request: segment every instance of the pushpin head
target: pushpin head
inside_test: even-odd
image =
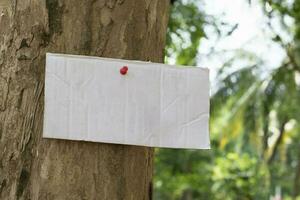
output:
[[[128,70],[128,67],[127,66],[123,66],[120,70],[120,72],[122,75],[126,75]]]

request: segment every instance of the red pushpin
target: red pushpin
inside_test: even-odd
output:
[[[120,70],[120,74],[125,75],[127,74],[128,68],[127,66],[123,66]]]

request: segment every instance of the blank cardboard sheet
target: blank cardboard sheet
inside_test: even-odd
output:
[[[61,139],[123,144],[158,147],[204,149],[210,148],[209,135],[209,74],[208,69],[193,67],[181,67],[155,63],[94,57],[47,53],[46,62],[45,97],[44,122],[43,137]],[[125,75],[119,72],[125,65],[129,68]]]

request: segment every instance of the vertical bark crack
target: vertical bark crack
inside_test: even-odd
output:
[[[64,8],[64,6],[60,6],[59,4],[59,0],[46,0],[46,7],[48,11],[48,19],[50,36],[51,36],[56,33],[57,34],[61,34],[63,30],[62,27],[62,20]]]
[[[24,190],[26,187],[28,183],[29,179],[30,175],[29,177],[29,172],[27,170],[23,169],[22,169],[19,179],[18,185],[17,188],[17,199],[21,199],[20,198],[23,194]]]

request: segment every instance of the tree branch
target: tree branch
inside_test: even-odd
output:
[[[281,144],[284,133],[284,129],[285,125],[286,124],[288,120],[285,119],[285,121],[284,119],[280,126],[280,131],[278,139],[277,139],[272,152],[271,155],[270,155],[268,160],[267,163],[270,164],[272,163],[276,155],[279,145]]]

